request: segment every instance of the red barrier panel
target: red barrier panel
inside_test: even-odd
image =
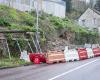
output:
[[[40,59],[39,58],[35,58],[34,60],[34,64],[40,64]]]
[[[100,48],[93,48],[93,52],[95,57],[100,56]]]
[[[31,53],[29,53],[29,57],[31,62],[34,62],[34,55]]]
[[[40,62],[44,62],[45,64],[46,60],[45,56],[46,55],[37,53],[33,54],[31,53],[30,52],[29,57],[32,62],[34,62],[36,58],[37,61],[37,58]]]
[[[88,57],[87,52],[85,48],[79,48],[78,51],[79,59],[82,60],[89,58]]]

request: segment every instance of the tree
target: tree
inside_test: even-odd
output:
[[[62,0],[66,2],[66,12],[69,13],[71,12],[72,5],[71,0]]]
[[[96,4],[94,8],[99,11],[100,11],[100,0],[97,0]]]
[[[85,0],[71,0],[72,4],[72,9],[73,9],[79,12],[84,12],[88,7],[88,2],[87,4]]]

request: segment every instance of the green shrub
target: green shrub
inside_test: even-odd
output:
[[[0,18],[0,26],[10,26],[10,22],[4,18]]]
[[[34,26],[34,24],[35,18],[30,15],[30,14],[24,12],[20,12],[22,13],[19,13],[19,15],[21,23],[22,23],[29,26]]]
[[[23,25],[21,24],[28,26],[34,26],[34,24],[35,18],[28,13],[26,12],[22,12],[12,8],[6,6],[0,5],[0,19],[3,19],[1,22],[2,25],[4,21],[6,24],[7,22],[12,23],[18,24]],[[3,22],[2,23],[2,21],[3,21]],[[6,25],[5,24],[5,26],[6,26]],[[8,26],[8,25],[7,24],[7,26]]]

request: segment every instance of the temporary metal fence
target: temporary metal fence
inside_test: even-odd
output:
[[[9,39],[8,37],[10,36],[6,35],[7,34],[21,33],[23,34],[23,33],[26,34],[28,33],[23,31],[22,32],[20,31],[16,32],[18,31],[1,31],[0,33],[5,34],[5,38],[6,39],[0,39],[1,40],[3,40],[3,45],[5,41],[5,46],[3,47],[7,49],[4,51],[8,50],[7,51],[9,58],[10,60],[11,58],[11,52],[13,51],[10,50]],[[35,42],[33,35],[30,34],[30,40],[29,38],[27,39],[24,34],[23,41],[24,40],[26,44],[24,45],[27,45],[32,53],[35,53],[35,49],[37,53],[39,49],[38,48]],[[11,40],[10,38],[11,42],[14,41],[16,42],[18,48],[20,53],[23,51],[23,47],[22,49],[20,42],[20,36],[22,38],[19,34],[19,38],[16,34],[16,36],[9,35],[11,36]],[[30,41],[34,42],[33,43],[31,46]],[[34,52],[32,46],[35,47]],[[34,33],[32,32],[31,32],[32,34]],[[15,46],[14,44],[13,46]]]

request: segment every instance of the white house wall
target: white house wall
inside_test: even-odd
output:
[[[65,6],[57,4],[55,4],[55,9],[54,7],[55,11],[54,10],[55,14],[53,15],[58,16],[60,15],[60,17],[65,17]]]
[[[48,13],[49,14],[54,14],[55,9],[54,4],[54,3],[46,1],[44,1],[43,4],[43,8],[42,8],[44,12]]]
[[[66,14],[65,9],[66,11],[66,5],[65,4],[63,5],[59,3],[51,1],[45,0],[42,2],[42,8],[43,12],[45,12],[49,14],[53,14],[51,15],[56,16],[63,18],[65,17],[65,12]],[[34,7],[36,8],[37,6],[36,5],[36,1],[34,1],[34,5],[35,3]]]

